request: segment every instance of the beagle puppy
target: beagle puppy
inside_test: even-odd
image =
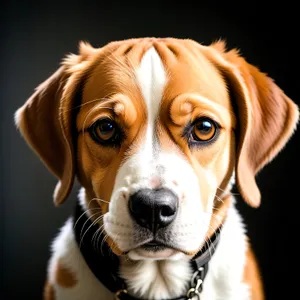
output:
[[[71,191],[75,176],[81,186],[76,207],[53,242],[44,295],[45,300],[177,299],[226,300],[263,300],[264,296],[262,280],[241,216],[235,206],[235,199],[231,192],[232,185],[236,184],[242,198],[252,207],[259,207],[261,197],[255,178],[256,174],[279,153],[295,130],[299,115],[298,107],[270,78],[240,56],[237,50],[226,51],[223,40],[206,46],[189,39],[161,38],[141,38],[113,42],[97,49],[85,42],[80,42],[79,53],[66,56],[58,70],[38,87],[30,98],[15,114],[15,122],[26,141],[47,167],[59,180],[54,193],[55,205],[62,204]]]

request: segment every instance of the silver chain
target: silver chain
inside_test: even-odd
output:
[[[193,275],[191,281],[191,285],[192,287],[188,290],[187,295],[188,300],[192,300],[196,296],[198,300],[200,300],[200,293],[202,289],[203,277],[204,268],[202,267],[200,267]]]

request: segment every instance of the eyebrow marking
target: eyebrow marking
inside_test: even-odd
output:
[[[230,124],[231,127],[234,128],[236,127],[236,117],[233,111],[209,99],[198,94],[190,93],[185,93],[187,94],[182,94],[176,97],[173,102],[171,106],[171,117],[173,122],[178,125],[183,125],[180,123],[185,123],[185,119],[184,117],[189,115],[199,106],[206,112],[202,115],[209,117],[211,113],[217,117],[221,123],[226,124]],[[181,118],[172,118],[172,110],[177,112],[176,115],[179,114]]]

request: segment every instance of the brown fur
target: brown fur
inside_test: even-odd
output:
[[[253,251],[249,243],[248,242],[248,246],[246,256],[246,263],[244,271],[244,282],[250,286],[251,288],[252,296],[251,300],[263,300],[265,299],[263,285],[261,276],[257,261]]]
[[[46,281],[44,289],[44,294],[43,299],[46,300],[55,300],[55,293],[52,285],[47,281]]]
[[[77,280],[75,275],[70,269],[66,267],[59,261],[58,261],[56,266],[56,270],[55,277],[56,283],[63,287],[68,288],[73,287],[77,284]]]

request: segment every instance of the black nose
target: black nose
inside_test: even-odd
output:
[[[175,218],[177,211],[178,203],[178,199],[176,195],[171,191],[162,187],[161,189],[151,190],[153,189],[143,189],[138,191],[132,195],[129,199],[129,210],[131,214],[134,219],[138,224],[151,230],[155,232],[160,228],[165,227],[171,223]]]

